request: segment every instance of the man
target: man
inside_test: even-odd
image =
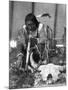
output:
[[[21,66],[21,62],[25,63],[23,65],[25,68],[26,60],[25,62],[26,58],[26,56],[27,50],[26,52],[27,48],[29,39],[30,39],[30,48],[32,48],[36,46],[36,49],[32,49],[33,54],[33,58],[36,64],[37,63],[38,64],[41,56],[43,59],[43,55],[45,47],[45,43],[47,38],[45,37],[47,37],[46,34],[44,25],[38,22],[35,16],[36,15],[34,15],[31,13],[29,14],[25,17],[25,25],[23,25],[22,29],[20,29],[18,33],[18,37],[17,44],[18,42],[17,46],[18,50],[18,56],[17,54],[18,60],[18,66]],[[28,63],[32,64],[31,63],[31,61],[30,59]],[[23,57],[23,61],[22,59]]]

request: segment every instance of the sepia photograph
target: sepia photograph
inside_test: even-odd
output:
[[[23,0],[25,1],[13,1],[9,0],[9,87],[7,88],[12,89],[17,89],[30,88],[53,87],[66,86],[67,82],[66,81],[67,77],[66,66],[66,29],[67,31],[66,22],[66,4],[54,3],[33,2]]]

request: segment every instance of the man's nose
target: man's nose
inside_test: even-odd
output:
[[[31,30],[31,26],[29,26],[30,31]]]

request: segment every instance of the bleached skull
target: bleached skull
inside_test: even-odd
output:
[[[53,75],[52,76],[52,79],[54,82],[58,80],[56,79],[59,79],[58,75],[60,74],[60,71],[63,71],[65,67],[66,66],[53,65],[55,64],[50,63],[46,65],[42,65],[37,69],[41,71],[40,73],[42,76],[43,81],[46,81],[49,74]]]

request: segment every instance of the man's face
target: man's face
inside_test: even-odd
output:
[[[32,21],[27,21],[26,24],[26,29],[27,31],[33,33],[31,32],[35,32],[37,27],[36,26]]]

